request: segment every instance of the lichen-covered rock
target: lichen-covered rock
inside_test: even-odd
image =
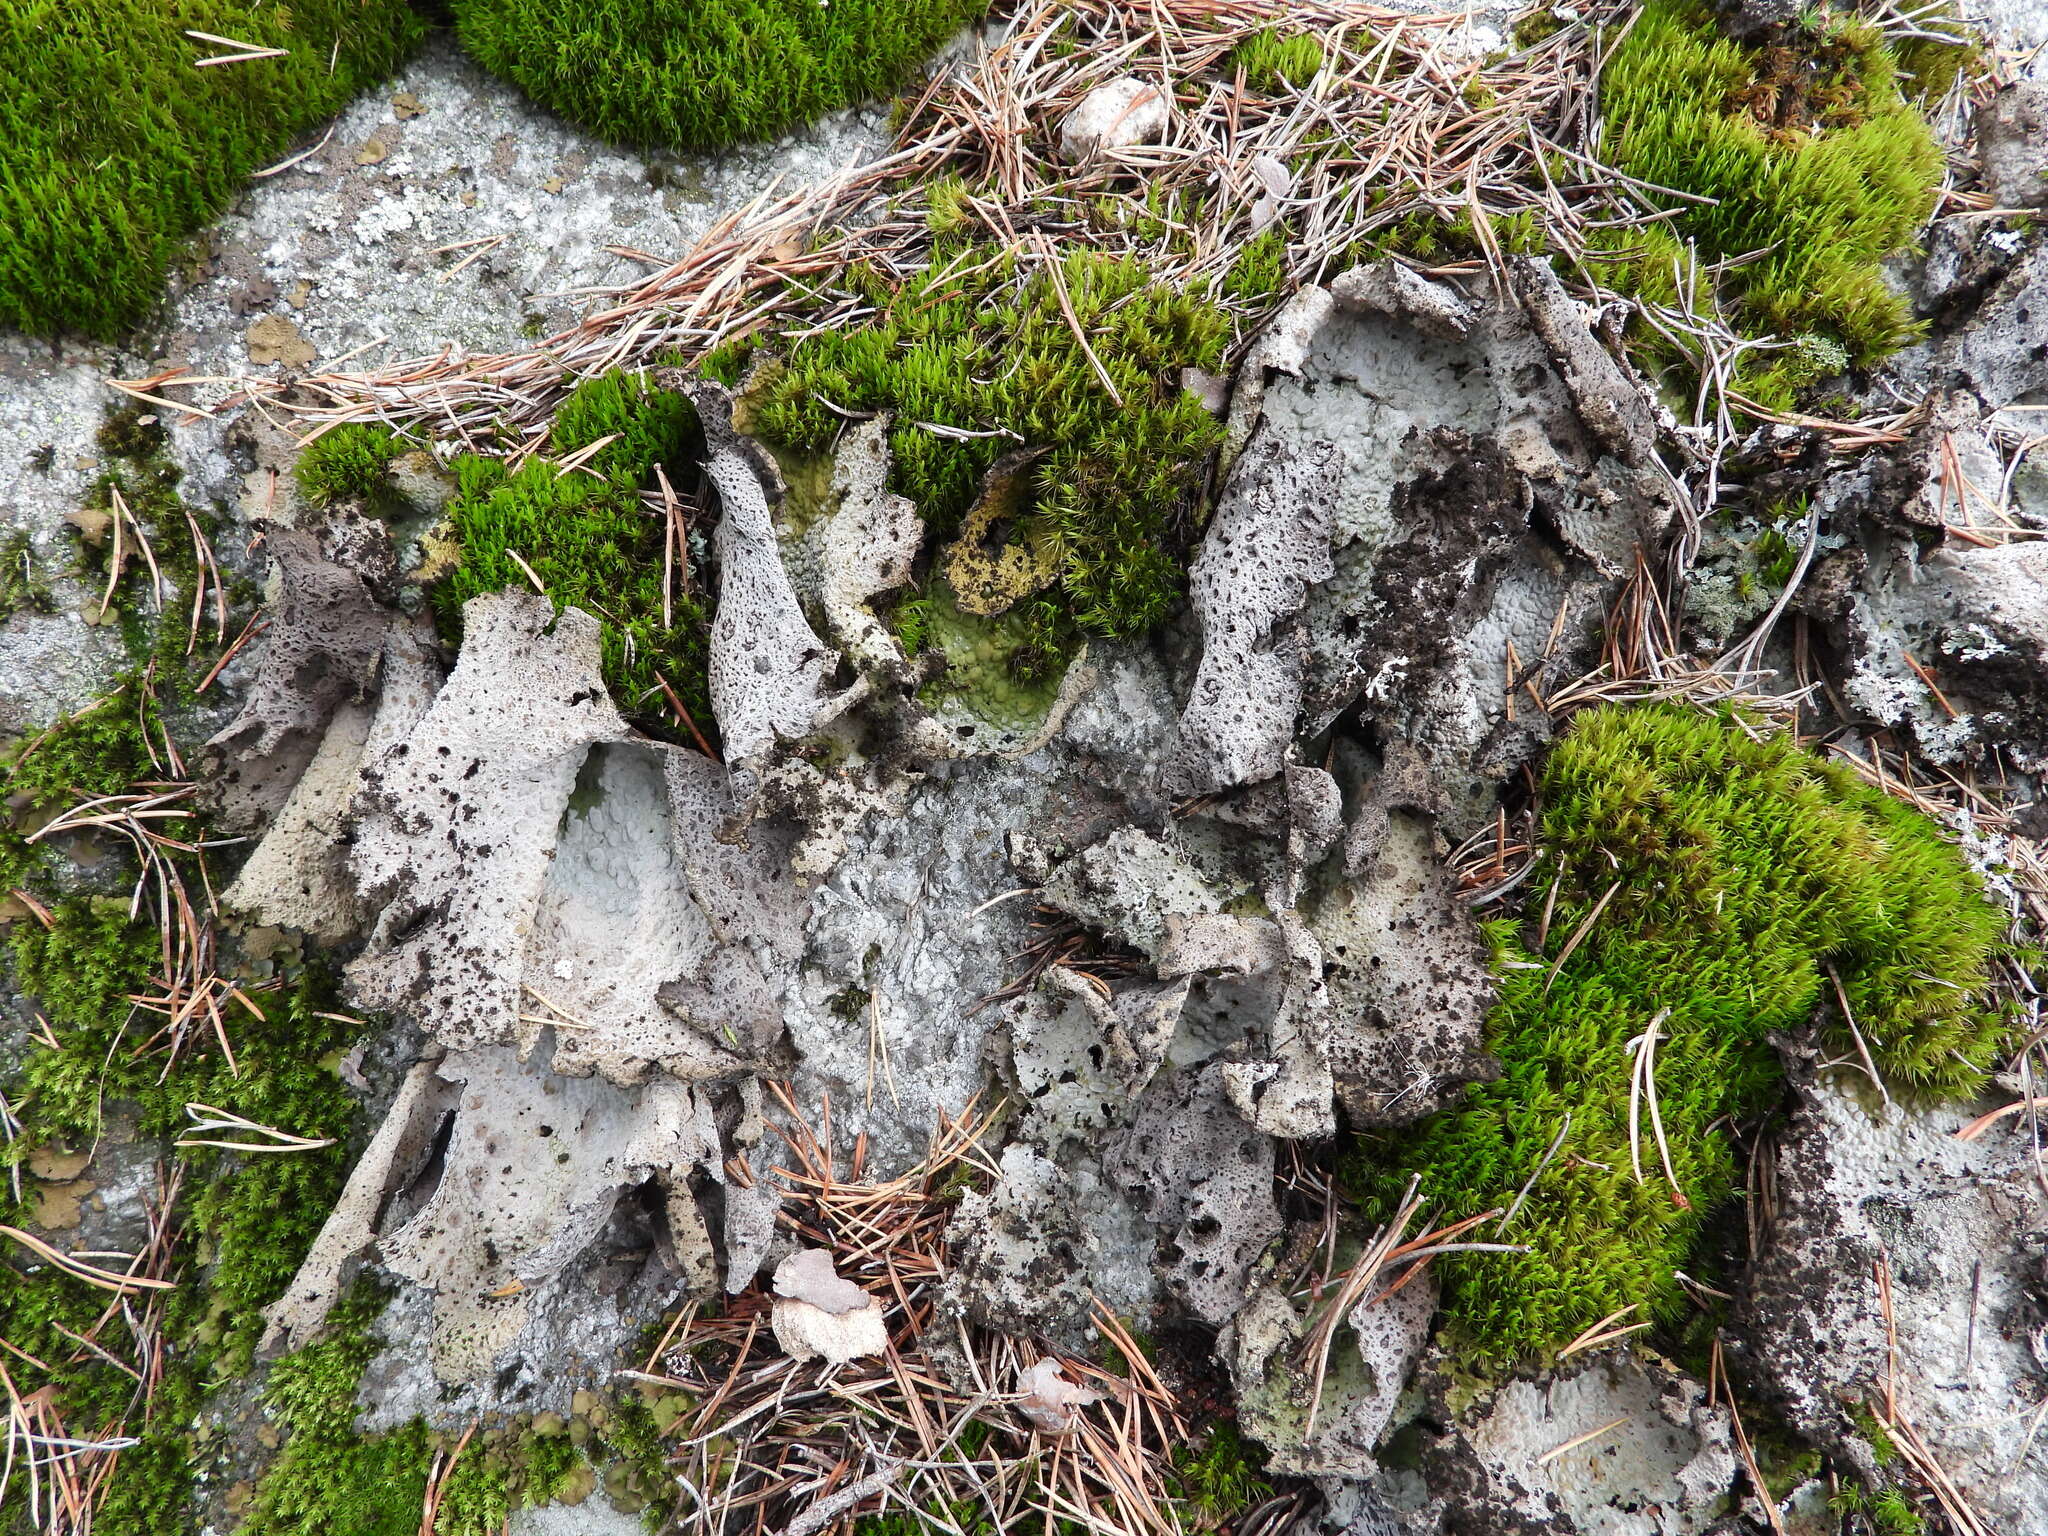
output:
[[[350,985],[361,1006],[409,1015],[452,1050],[511,1043],[520,1036],[527,932],[548,876],[561,822],[591,745],[626,735],[600,677],[597,621],[572,608],[557,617],[544,599],[506,592],[472,599],[465,609],[465,642],[455,670],[413,730],[366,767],[351,864],[363,896],[383,909],[367,949],[349,968]]]
[[[1425,1482],[1445,1505],[1444,1530],[1457,1536],[1504,1533],[1523,1536],[1702,1536],[1723,1531],[1738,1467],[1727,1410],[1706,1405],[1704,1387],[1656,1359],[1613,1350],[1534,1380],[1516,1378],[1486,1392],[1455,1416],[1453,1433],[1423,1435],[1422,1462]],[[1428,1393],[1441,1403],[1450,1384],[1432,1374]]]
[[[1366,1298],[1346,1319],[1347,1329],[1332,1335],[1326,1356],[1310,1336],[1310,1322],[1275,1287],[1258,1289],[1218,1337],[1217,1356],[1230,1374],[1244,1426],[1269,1449],[1269,1466],[1288,1475],[1364,1481],[1377,1471],[1375,1452],[1393,1422],[1397,1405],[1428,1343],[1436,1299],[1435,1283],[1426,1272],[1383,1298]]]
[[[858,665],[868,669],[903,662],[900,644],[868,605],[873,598],[908,585],[925,529],[913,502],[888,490],[890,459],[887,446],[888,418],[884,416],[856,425],[841,438],[834,455],[831,486],[836,505],[824,528],[820,599],[834,636]]]
[[[1983,186],[1997,208],[2023,209],[2048,206],[2048,80],[2022,79],[2007,83],[1978,115],[1977,129]]]
[[[1398,753],[1366,790],[1346,836],[1343,879],[1331,883],[1309,914],[1329,964],[1327,983],[1334,1020],[1329,1050],[1335,1088],[1351,1124],[1358,1127],[1410,1124],[1450,1102],[1465,1084],[1483,1079],[1496,1070],[1482,1047],[1484,1020],[1496,994],[1490,950],[1468,907],[1459,898],[1436,845],[1435,818],[1442,800],[1412,755]]]
[[[378,1242],[382,1264],[434,1294],[432,1356],[436,1375],[458,1385],[487,1377],[528,1322],[528,1293],[564,1276],[604,1229],[623,1190],[651,1178],[661,1188],[670,1241],[676,1245],[675,1278],[706,1282],[711,1271],[709,1240],[689,1187],[692,1172],[717,1173],[724,1159],[707,1105],[685,1086],[659,1077],[643,1088],[623,1090],[601,1078],[565,1078],[500,1046],[453,1053],[436,1069],[443,1079],[462,1085],[441,1181],[412,1219]]]
[[[1138,828],[1126,826],[1061,863],[1043,880],[1041,899],[1118,942],[1142,950],[1156,960],[1167,938],[1169,920],[1216,912],[1222,902],[1183,851]]]
[[[1412,743],[1447,790],[1447,831],[1461,837],[1490,812],[1495,786],[1551,733],[1542,692],[1586,668],[1589,638],[1641,543],[1653,543],[1673,519],[1673,495],[1650,450],[1658,422],[1643,386],[1619,368],[1589,329],[1583,309],[1542,273],[1518,266],[1512,292],[1482,305],[1377,269],[1340,276],[1315,304],[1298,295],[1284,362],[1240,377],[1232,423],[1247,441],[1253,421],[1301,446],[1334,441],[1341,457],[1331,512],[1331,577],[1309,589],[1301,620],[1306,646],[1303,731],[1314,732],[1355,709],[1384,740]]]
[[[2012,762],[2032,772],[2044,766],[2040,744],[2048,739],[2048,544],[2016,541],[1985,547],[1955,542],[1923,554],[1907,540],[1892,544],[1887,558],[1870,564],[1851,602],[1849,631],[1856,647],[1843,690],[1851,701],[1879,722],[1909,728],[1921,750],[1938,763],[1976,762],[1994,742]]]
[[[1886,1107],[1860,1100],[1854,1085],[1809,1084],[1778,1151],[1761,1255],[1744,1281],[1730,1337],[1731,1362],[1748,1370],[1789,1422],[1821,1444],[1842,1448],[1856,1430],[1852,1409],[1886,1409],[1888,1374],[1898,1407],[1963,1494],[2000,1531],[2048,1529],[2048,1480],[2031,1427],[2048,1380],[2048,1311],[2041,1286],[2048,1231],[2025,1112],[2011,1113],[1965,1137],[1967,1110]]]
[[[1236,1314],[1249,1295],[1254,1265],[1284,1226],[1273,1193],[1274,1143],[1247,1126],[1229,1103],[1214,1065],[1179,1070],[1157,1078],[1136,1102],[1127,1127],[1112,1137],[1104,1162],[1125,1194],[1162,1233],[1156,1262],[1169,1292],[1200,1320],[1219,1327]]]
[[[1294,742],[1303,685],[1302,639],[1294,625],[1310,585],[1331,578],[1329,551],[1337,449],[1328,441],[1301,445],[1265,432],[1255,434],[1235,465],[1190,571],[1190,600],[1204,635],[1202,658],[1181,720],[1179,745],[1166,773],[1176,794],[1201,794],[1269,779],[1282,770]]]
[[[429,707],[443,676],[430,628],[393,621],[386,630],[374,702],[338,704],[309,763],[223,899],[228,909],[250,913],[261,923],[300,931],[331,944],[357,935],[373,916],[360,900],[349,867],[349,818],[362,783],[362,767],[408,735]]]
[[[782,557],[769,509],[781,495],[780,477],[768,455],[733,429],[731,395],[718,384],[702,380],[686,386],[706,435],[705,475],[717,492],[722,510],[717,528],[720,586],[712,628],[709,688],[729,760],[744,764],[760,758],[779,742],[801,741],[848,701],[834,698],[828,683],[841,658],[817,637],[803,613]]]

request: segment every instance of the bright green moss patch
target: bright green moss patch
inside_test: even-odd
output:
[[[1853,1061],[1858,1053],[1834,1005],[1836,981],[1891,1093],[1919,1097],[1966,1093],[1981,1086],[2005,1027],[1979,999],[2006,926],[1959,854],[1932,823],[1774,733],[1759,741],[1738,723],[1680,706],[1604,707],[1581,715],[1555,748],[1542,778],[1541,866],[1522,922],[1495,926],[1503,988],[1486,1033],[1504,1074],[1427,1124],[1372,1177],[1382,1191],[1416,1172],[1436,1221],[1507,1206],[1535,1175],[1514,1225],[1479,1236],[1531,1246],[1528,1254],[1462,1254],[1445,1259],[1446,1306],[1454,1339],[1481,1356],[1507,1360],[1556,1350],[1602,1316],[1628,1306],[1668,1322],[1682,1309],[1675,1279],[1703,1222],[1728,1196],[1737,1178],[1726,1124],[1765,1111],[1779,1094],[1782,1074],[1769,1036],[1799,1030],[1820,1007],[1829,1054]],[[1631,1147],[1631,1090],[1644,1036],[1655,1029],[1655,1120],[1645,1096],[1634,1096],[1640,1139]],[[1670,1157],[1668,1177],[1653,1128],[1660,1119]],[[1569,1128],[1553,1159],[1542,1160],[1569,1117]]]
[[[601,620],[604,675],[615,704],[629,717],[668,738],[682,730],[666,702],[665,680],[703,732],[713,730],[707,679],[709,604],[687,541],[670,551],[669,603],[663,614],[665,520],[642,501],[642,491],[654,487],[656,465],[664,465],[672,488],[681,493],[693,483],[702,446],[689,402],[626,374],[588,380],[571,393],[554,419],[546,458],[536,458],[508,476],[503,461],[466,454],[454,462],[458,491],[448,510],[461,551],[460,565],[433,590],[435,608],[448,634],[459,633],[461,604],[474,595],[511,588],[532,590],[522,559],[558,606],[578,606]],[[615,438],[578,469],[560,473],[558,461],[609,436]]]
[[[1310,34],[1269,28],[1253,34],[1232,51],[1228,67],[1242,69],[1247,86],[1260,93],[1273,94],[1288,86],[1305,87],[1323,65],[1325,55],[1320,39]]]
[[[1220,368],[1228,322],[1217,307],[1150,282],[1141,264],[1082,251],[1063,259],[1058,283],[1044,270],[1021,275],[1013,257],[987,248],[941,247],[929,268],[898,288],[881,273],[857,267],[846,280],[877,313],[862,324],[801,339],[749,391],[750,426],[780,448],[816,453],[829,448],[849,412],[891,411],[892,486],[915,501],[937,543],[958,534],[997,459],[1020,448],[1044,450],[1028,466],[1014,502],[977,534],[992,563],[1014,550],[1017,565],[1043,572],[1041,637],[1018,675],[1039,677],[1083,635],[1135,636],[1159,622],[1180,589],[1191,499],[1222,428],[1179,381],[1182,367]],[[1083,351],[1059,301],[1062,287],[1095,357]],[[962,438],[928,430],[926,423],[986,435]]]
[[[293,475],[302,494],[317,507],[328,507],[345,500],[363,501],[374,511],[392,511],[396,500],[390,481],[391,464],[408,449],[407,440],[381,425],[347,423],[328,431],[305,447],[294,464]]]
[[[1931,212],[1943,165],[1929,126],[1905,93],[1893,53],[1869,24],[1822,9],[1808,14],[1767,47],[1740,45],[1722,35],[1706,7],[1691,0],[1650,0],[1603,72],[1604,153],[1616,168],[1652,184],[1713,199],[1713,203],[1683,202],[1670,230],[1648,225],[1610,233],[1629,271],[1602,274],[1617,287],[1669,303],[1674,256],[1689,271],[1673,232],[1695,242],[1704,261],[1768,253],[1724,274],[1721,297],[1747,335],[1828,338],[1860,365],[1880,359],[1916,334],[1906,302],[1886,287],[1878,263],[1905,245]],[[1785,406],[1816,360],[1762,354],[1739,382],[1761,404]]]
[[[45,334],[68,330],[113,340],[144,318],[185,240],[232,202],[251,172],[282,155],[291,142],[396,66],[422,35],[425,23],[403,0],[294,0],[290,7],[228,0],[93,0],[11,0],[0,15],[0,164],[0,324]],[[240,50],[185,37],[188,29],[287,50],[287,55],[201,69],[195,61]]]
[[[568,6],[545,0],[453,0],[452,9],[462,44],[487,68],[511,81],[538,102],[604,138],[680,150],[714,149],[782,133],[838,108],[904,84],[919,64],[984,8],[982,0],[706,0],[587,0]]]

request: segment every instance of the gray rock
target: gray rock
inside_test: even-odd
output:
[[[2024,79],[2008,83],[1977,116],[1977,129],[1983,184],[1996,207],[2021,209],[2048,206],[2048,81]]]
[[[2040,1340],[2048,1336],[2042,1282],[2048,1231],[2025,1115],[2011,1115],[1966,1140],[1967,1110],[1868,1106],[1840,1086],[1810,1085],[1777,1152],[1773,1208],[1761,1256],[1745,1282],[1731,1333],[1731,1355],[1763,1384],[1791,1423],[1821,1443],[1841,1447],[1851,1434],[1848,1405],[1886,1403],[1885,1379],[1895,1369],[1896,1401],[1965,1497],[2000,1531],[2048,1529],[2048,1463],[2030,1428],[2048,1381]],[[1889,1280],[1891,1323],[1887,1326],[1881,1284]]]

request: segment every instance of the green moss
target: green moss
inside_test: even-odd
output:
[[[553,424],[549,447],[556,459],[617,433],[582,469],[561,475],[554,464],[537,458],[508,477],[502,461],[466,454],[453,464],[458,491],[448,510],[461,551],[460,563],[432,592],[445,632],[459,634],[461,604],[474,595],[511,588],[531,590],[523,559],[558,606],[578,606],[600,618],[605,681],[617,706],[634,722],[669,739],[690,739],[665,702],[661,681],[668,681],[701,731],[714,730],[707,680],[709,606],[687,547],[675,555],[667,623],[663,611],[663,520],[640,499],[661,464],[678,493],[689,490],[701,445],[692,408],[682,398],[620,373],[583,382],[567,397]]]
[[[1895,55],[1872,27],[1820,10],[1795,25],[1781,42],[1756,48],[1730,41],[1696,0],[1650,0],[1601,75],[1606,156],[1618,169],[1655,185],[1713,199],[1713,203],[1677,202],[1673,227],[1709,261],[1768,251],[1722,278],[1724,301],[1748,335],[1831,337],[1860,365],[1876,361],[1917,334],[1905,301],[1886,287],[1878,263],[1908,242],[1931,210],[1942,173],[1942,158],[1928,125],[1902,92]],[[1651,248],[1627,260],[1664,263],[1670,240],[1637,228],[1609,236],[1619,246],[1647,238]],[[1797,385],[1768,377],[1775,364],[1758,360],[1742,382],[1780,398]],[[1649,271],[1636,280],[1660,286],[1669,275]]]
[[[1871,1536],[1921,1536],[1926,1529],[1926,1518],[1900,1489],[1890,1488],[1872,1491],[1853,1484],[1844,1484],[1828,1500],[1829,1511],[1849,1518],[1852,1523],[1845,1528],[1860,1535],[1866,1532]]]
[[[300,492],[317,507],[327,507],[345,500],[361,501],[373,512],[387,513],[398,508],[398,499],[390,481],[392,462],[408,449],[407,440],[382,425],[347,423],[328,431],[302,449],[293,470]]]
[[[1277,303],[1285,294],[1287,282],[1285,234],[1278,226],[1263,232],[1243,245],[1219,284],[1219,292],[1226,299],[1256,311]]]
[[[609,139],[686,150],[713,149],[782,133],[841,106],[889,91],[905,81],[920,63],[984,8],[980,0],[754,0],[591,0],[569,7],[542,0],[452,0],[458,35],[477,61],[580,126]]]
[[[1233,50],[1225,69],[1241,69],[1248,88],[1263,94],[1276,94],[1284,87],[1305,88],[1323,66],[1325,55],[1321,40],[1306,32],[1266,28],[1249,36]]]
[[[361,1285],[334,1310],[324,1337],[277,1362],[264,1388],[264,1403],[287,1438],[258,1485],[255,1500],[239,1536],[416,1536],[425,1499],[430,1455],[426,1432],[417,1422],[384,1436],[362,1436],[355,1429],[357,1384],[378,1346],[369,1328],[382,1306],[382,1297]]]
[[[20,613],[50,614],[55,610],[54,595],[45,576],[36,563],[32,538],[24,531],[15,531],[0,540],[0,622]]]
[[[1515,1224],[1486,1238],[1530,1245],[1529,1253],[1454,1255],[1443,1262],[1451,1334],[1477,1357],[1506,1360],[1554,1351],[1601,1317],[1625,1306],[1667,1323],[1684,1310],[1675,1278],[1704,1222],[1727,1198],[1737,1177],[1726,1126],[1769,1108],[1782,1088],[1772,1034],[1796,1031],[1834,999],[1835,977],[1890,1091],[1919,1099],[1978,1090],[2005,1032],[2004,1020],[1979,1002],[2005,921],[1935,824],[1817,759],[1790,740],[1678,705],[1589,710],[1556,746],[1542,776],[1541,865],[1524,921],[1494,925],[1502,988],[1486,1032],[1503,1074],[1425,1125],[1381,1165],[1353,1168],[1384,1200],[1413,1170],[1438,1221],[1506,1206],[1534,1178]],[[1637,1039],[1658,1028],[1653,1080],[1676,1186],[1666,1180],[1646,1103],[1640,1104],[1642,1177],[1632,1172],[1629,1121]],[[1854,1059],[1855,1044],[1830,1008],[1825,1040],[1832,1055]],[[1554,1159],[1543,1156],[1570,1116],[1570,1128]]]
[[[1275,1493],[1266,1473],[1264,1452],[1229,1424],[1216,1424],[1201,1447],[1183,1446],[1175,1451],[1167,1481],[1168,1492],[1189,1527],[1197,1531],[1225,1530],[1233,1527],[1246,1512]]]
[[[0,76],[11,83],[0,99],[0,323],[43,335],[71,329],[103,340],[120,337],[148,313],[185,241],[237,197],[250,172],[281,156],[292,142],[397,65],[422,35],[425,23],[403,0],[295,0],[289,8],[234,0],[184,0],[172,7],[150,0],[17,0],[0,9]],[[285,56],[199,69],[197,59],[238,51],[185,37],[188,28],[287,51]]]
[[[898,288],[882,273],[859,267],[847,281],[878,313],[864,323],[799,340],[752,391],[753,427],[783,449],[817,453],[829,448],[845,419],[831,409],[896,412],[890,436],[893,487],[916,502],[936,540],[957,533],[992,464],[1019,445],[1044,451],[1031,465],[1015,511],[995,533],[1051,576],[1024,671],[1043,676],[1050,658],[1071,649],[1075,634],[1138,635],[1162,618],[1180,589],[1190,501],[1222,429],[1178,379],[1182,367],[1220,368],[1227,325],[1217,307],[1150,282],[1140,264],[1079,251],[1065,258],[1059,274],[1076,319],[1115,391],[1105,387],[1062,310],[1059,288],[1047,273],[1020,274],[1010,254],[942,244],[929,268]],[[919,423],[1005,434],[963,439],[934,434]]]

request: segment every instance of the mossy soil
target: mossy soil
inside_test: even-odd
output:
[[[1229,334],[1229,318],[1214,304],[1152,282],[1142,262],[1081,251],[1068,254],[1053,268],[1023,270],[1013,253],[938,236],[926,268],[899,285],[877,271],[855,267],[844,281],[874,313],[858,325],[812,334],[774,355],[760,354],[748,392],[751,429],[783,450],[816,454],[828,449],[849,414],[890,413],[891,486],[918,505],[933,555],[923,618],[913,608],[898,625],[912,643],[937,642],[948,616],[1001,621],[976,639],[1020,685],[1055,679],[1082,637],[1142,635],[1163,618],[1182,589],[1195,493],[1221,435],[1220,425],[1181,383],[1182,368],[1218,369]],[[980,504],[1001,464],[1002,499]]]
[[[0,101],[0,324],[38,335],[71,332],[107,342],[124,338],[154,310],[167,272],[195,250],[195,237],[242,192],[250,176],[399,65],[427,34],[432,7],[395,0],[296,0],[289,6],[237,0],[20,1],[0,9],[0,78],[13,82]],[[713,149],[783,133],[829,111],[893,89],[983,7],[974,0],[644,0],[452,0],[456,35],[479,62],[582,128],[606,138],[677,150]]]
[[[188,658],[188,614],[198,570],[185,519],[207,531],[212,516],[183,503],[156,424],[130,410],[111,417],[99,440],[109,467],[88,500],[104,510],[116,490],[153,539],[164,591],[132,552],[114,575],[112,611],[132,666],[102,700],[12,745],[5,760],[11,800],[0,833],[0,891],[26,891],[40,910],[17,914],[5,929],[4,960],[35,1025],[16,1052],[4,1093],[12,1126],[0,1222],[40,1232],[49,1185],[31,1171],[94,1153],[82,1176],[91,1180],[113,1161],[156,1161],[177,1192],[168,1212],[173,1290],[121,1299],[56,1271],[19,1244],[0,1254],[0,1339],[16,1393],[48,1392],[69,1433],[83,1440],[134,1439],[116,1461],[93,1519],[100,1536],[170,1536],[198,1529],[207,1481],[249,1470],[247,1436],[219,1417],[217,1392],[255,1376],[285,1444],[257,1482],[236,1529],[259,1536],[369,1536],[417,1530],[436,1439],[418,1425],[369,1439],[354,1434],[356,1377],[374,1349],[368,1327],[381,1302],[366,1291],[350,1299],[325,1339],[263,1373],[255,1357],[264,1307],[281,1295],[338,1195],[364,1131],[359,1101],[337,1074],[343,1054],[381,1028],[342,1010],[327,960],[293,942],[246,943],[222,930],[216,969],[241,991],[223,1010],[233,1063],[203,1024],[172,1048],[157,1032],[165,1020],[132,1000],[161,992],[165,958],[150,902],[133,907],[134,862],[101,838],[83,866],[31,836],[54,813],[85,800],[173,782],[173,747],[189,752],[206,702],[197,692],[217,647],[209,633]],[[582,1451],[521,1426],[482,1438],[446,1481],[439,1536],[492,1536],[512,1501],[551,1497],[584,1465]],[[288,1154],[257,1155],[174,1143],[195,1103],[331,1144]],[[195,813],[154,824],[193,896],[230,879],[233,848],[209,848],[204,817]],[[109,577],[110,538],[79,545],[77,574],[98,594]],[[154,1352],[156,1387],[146,1398],[118,1358],[136,1355],[139,1336]],[[0,1511],[0,1527],[23,1516],[30,1483],[16,1471]],[[77,1246],[67,1226],[46,1234],[60,1249]],[[237,620],[254,594],[234,589]]]
[[[607,139],[681,150],[706,150],[772,137],[843,106],[891,91],[905,82],[923,61],[984,9],[986,0],[693,0],[586,0],[566,5],[547,0],[451,0],[458,38],[479,62],[573,122]]]

